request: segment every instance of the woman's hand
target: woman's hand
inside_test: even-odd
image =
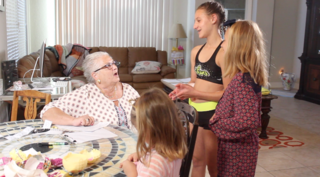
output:
[[[92,126],[94,123],[94,118],[88,115],[84,115],[77,118],[74,118],[72,121],[72,125],[75,126]]]
[[[187,84],[183,84],[179,83],[181,84],[177,84],[175,89],[169,94],[169,97],[173,100],[177,98],[182,99],[180,100],[184,100],[188,98],[192,98],[196,96],[196,90],[191,86]]]
[[[213,120],[215,116],[215,113],[210,120],[209,121],[209,122],[213,121]]]
[[[134,177],[138,176],[137,169],[136,170],[136,165],[134,164],[135,163],[128,160],[126,160],[121,163],[120,164],[120,168],[123,168],[124,173],[129,177]]]

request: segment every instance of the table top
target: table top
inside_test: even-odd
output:
[[[102,154],[98,161],[92,164],[88,165],[84,172],[84,177],[91,177],[106,176],[104,177],[118,176],[116,177],[126,176],[123,172],[121,168],[119,168],[121,162],[127,159],[130,154],[135,152],[136,146],[137,136],[125,127],[121,127],[110,125],[104,128],[119,136],[113,138],[94,140],[89,142],[60,146],[54,146],[52,149],[45,153],[48,157],[53,156],[61,156],[65,155],[69,152],[79,153],[81,150],[86,149],[90,151],[93,149],[98,149]],[[0,156],[5,156],[9,157],[9,153],[13,148],[20,149],[25,149],[26,146],[33,143],[48,142],[65,142],[67,141],[63,135],[33,134],[28,136],[17,139],[7,142],[5,138],[0,138]],[[31,126],[35,128],[42,128],[44,122],[40,119],[35,119],[33,120],[28,120],[0,123],[0,135],[4,136],[13,135],[19,132],[27,126]]]

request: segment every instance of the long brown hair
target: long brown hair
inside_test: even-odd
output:
[[[224,77],[231,77],[231,78],[239,72],[249,72],[251,76],[257,84],[263,86],[267,86],[268,82],[267,61],[264,38],[262,33],[259,27],[255,22],[249,21],[243,21],[239,20],[228,29],[228,43],[227,50],[225,54],[225,70]]]
[[[144,164],[148,164],[148,162],[144,162],[141,157],[144,157],[154,149],[162,156],[166,158],[170,161],[177,159],[182,159],[185,155],[187,151],[185,132],[179,117],[178,116],[177,109],[173,102],[169,98],[161,89],[157,88],[152,88],[145,92],[136,100],[135,105],[135,110],[136,116],[132,121],[133,125],[136,125],[138,132],[137,151],[138,157]],[[146,142],[149,144],[148,146]]]

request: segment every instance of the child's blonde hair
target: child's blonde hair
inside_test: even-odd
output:
[[[263,35],[260,29],[256,23],[251,21],[245,21],[239,20],[228,29],[228,44],[227,50],[225,54],[225,72],[224,77],[231,77],[231,78],[239,72],[249,72],[251,76],[257,84],[263,86],[267,86],[268,82],[267,61],[265,46]]]
[[[142,94],[135,102],[133,115],[132,124],[136,126],[138,133],[137,150],[138,158],[144,160],[140,157],[145,157],[148,153],[151,154],[151,150],[154,149],[162,156],[166,158],[170,161],[177,159],[183,159],[187,151],[185,132],[177,112],[176,106],[162,90],[158,88],[152,88]],[[142,163],[148,163],[147,161]],[[146,141],[148,144],[147,146]]]

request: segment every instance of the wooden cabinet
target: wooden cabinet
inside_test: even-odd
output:
[[[299,89],[295,96],[296,99],[301,99],[320,104],[320,0],[306,0],[307,10],[305,33],[304,47],[302,55],[298,58],[301,60],[301,67],[300,84]]]

